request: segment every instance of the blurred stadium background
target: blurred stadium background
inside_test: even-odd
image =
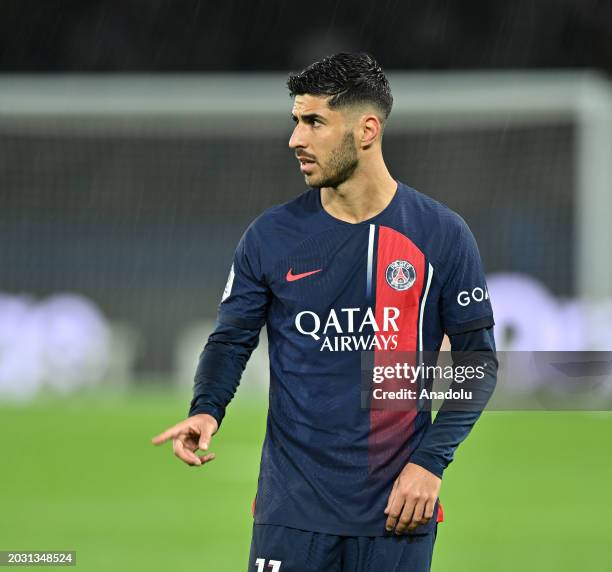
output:
[[[215,441],[216,462],[201,470],[181,466],[168,451],[149,447],[149,437],[186,416],[196,360],[212,326],[236,243],[249,222],[268,206],[291,199],[305,188],[287,144],[292,125],[284,82],[288,71],[339,50],[370,50],[388,71],[396,102],[383,144],[392,175],[454,208],[468,221],[479,243],[495,308],[499,348],[511,350],[612,350],[612,228],[612,52],[606,8],[591,2],[489,4],[477,1],[464,11],[437,0],[426,5],[408,1],[405,6],[337,3],[325,21],[292,37],[295,13],[262,5],[259,12],[236,3],[214,11],[207,2],[149,2],[144,13],[139,3],[47,7],[29,1],[0,6],[2,37],[0,48],[0,395],[0,451],[5,459],[0,485],[0,549],[77,550],[78,565],[85,570],[244,570],[266,406],[265,336],[250,363],[237,399]],[[494,412],[487,412],[447,473],[442,492],[447,520],[440,528],[433,571],[528,570],[612,570],[609,547],[612,463],[605,454],[612,418],[607,412]],[[610,384],[602,392],[602,409],[608,409]]]

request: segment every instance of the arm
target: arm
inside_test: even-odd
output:
[[[256,328],[249,329],[218,322],[216,328],[209,338],[200,357],[195,376],[194,391],[188,416],[193,416],[199,414],[207,414],[213,417],[220,427],[227,406],[233,397],[236,391],[246,364],[252,352],[258,345],[260,329]]]
[[[196,455],[198,448],[207,451],[210,441],[222,422],[227,406],[235,394],[248,359],[258,343],[260,329],[265,322],[270,298],[270,291],[264,278],[260,263],[257,233],[252,223],[238,244],[228,279],[218,310],[218,320],[214,331],[210,336],[199,359],[194,382],[194,393],[187,419],[168,429],[154,438],[152,442],[158,445],[172,438],[175,455],[189,465],[201,465],[213,459],[214,454]]]
[[[467,382],[474,397],[470,403],[463,404],[455,402],[443,404],[418,447],[411,457],[410,461],[426,469],[441,479],[446,468],[453,460],[455,450],[468,435],[486,405],[496,386],[498,364],[495,353],[495,345],[493,327],[450,336],[453,366],[476,366],[486,363],[484,379]],[[466,384],[452,383],[452,389],[458,389]]]

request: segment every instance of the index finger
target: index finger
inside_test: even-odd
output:
[[[387,531],[392,531],[395,527],[402,512],[405,501],[404,495],[396,493],[394,498],[388,508],[387,518],[385,526]]]
[[[397,489],[398,483],[397,478],[394,483],[390,494],[388,498],[388,501],[385,509],[384,510],[384,514],[387,515],[389,514],[390,507],[393,503],[395,498],[395,496]]]
[[[168,429],[156,436],[152,438],[151,442],[155,445],[159,445],[171,439],[177,438],[180,435],[186,432],[183,422],[181,422]]]

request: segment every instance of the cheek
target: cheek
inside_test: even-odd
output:
[[[321,137],[314,146],[316,149],[315,154],[323,163],[327,162],[334,153],[335,148],[334,141],[330,138]]]

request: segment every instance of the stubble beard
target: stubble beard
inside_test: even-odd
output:
[[[336,188],[350,178],[355,171],[359,163],[354,136],[352,131],[347,131],[338,147],[331,152],[329,159],[324,167],[321,167],[321,175],[317,178],[307,176],[306,181],[310,186],[320,188],[327,187]]]

